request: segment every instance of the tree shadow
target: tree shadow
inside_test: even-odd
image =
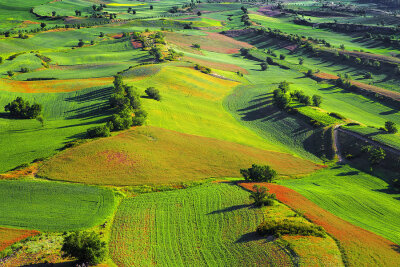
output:
[[[227,212],[231,212],[237,210],[245,208],[248,208],[252,206],[251,204],[239,204],[241,205],[236,205],[232,206],[222,209],[214,211],[211,212],[206,215],[209,215],[218,214]]]
[[[102,88],[96,89],[86,93],[71,97],[65,99],[65,101],[70,102],[75,102],[79,103],[93,101],[104,101],[109,99],[113,91],[113,87],[105,87],[107,88]]]
[[[396,244],[394,244],[393,246],[392,244],[392,249],[399,253],[400,253],[400,245]]]
[[[266,240],[265,236],[260,235],[255,232],[251,232],[249,233],[243,234],[240,238],[235,241],[235,243],[245,243],[253,241],[258,241],[263,239]]]
[[[357,171],[351,171],[347,172],[344,172],[336,174],[336,176],[350,176],[357,175],[361,172]]]

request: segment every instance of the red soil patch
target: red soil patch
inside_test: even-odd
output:
[[[335,80],[339,78],[338,76],[331,74],[320,72],[318,73],[312,74],[316,77],[321,79],[330,80]]]
[[[227,71],[231,71],[235,72],[239,71],[243,73],[244,74],[248,74],[248,71],[245,69],[236,65],[226,63],[222,63],[205,60],[191,57],[187,56],[184,56],[184,60],[192,62],[198,64],[206,66],[211,68],[223,70]]]
[[[15,243],[19,241],[38,234],[40,233],[38,231],[30,230],[15,229],[11,229],[0,227],[0,251],[1,251]]]
[[[109,77],[103,78],[81,79],[57,80],[28,81],[18,81],[12,80],[0,79],[1,90],[6,91],[26,93],[43,93],[66,92],[77,91],[82,89],[110,84],[112,83],[113,78]]]
[[[296,50],[298,46],[295,44],[291,45],[284,46],[284,48],[290,51],[292,51]]]
[[[132,46],[136,49],[139,48],[143,48],[143,46],[142,42],[134,40],[131,40],[131,42]]]
[[[115,34],[117,35],[113,35],[112,38],[117,39],[119,39],[123,37],[123,34]]]
[[[22,24],[41,24],[39,22],[29,21],[31,20],[27,20],[22,22],[24,23]]]
[[[347,259],[350,266],[398,266],[400,259],[399,246],[396,244],[384,238],[350,223],[342,219],[323,209],[300,194],[293,190],[277,184],[259,183],[240,183],[240,186],[252,191],[253,184],[257,184],[261,186],[266,186],[270,192],[276,194],[278,200],[291,207],[292,209],[303,212],[306,217],[313,222],[323,227],[325,230],[339,241],[346,254]]]

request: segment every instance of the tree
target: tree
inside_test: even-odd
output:
[[[52,15],[53,17],[56,16],[56,11],[52,11]]]
[[[264,206],[272,206],[274,203],[274,201],[276,198],[275,194],[272,194],[268,193],[268,189],[266,187],[262,186],[254,185],[253,188],[253,190],[250,195],[249,198],[254,200],[254,205],[259,207]]]
[[[44,119],[42,115],[38,115],[36,118],[36,120],[40,123],[43,128],[44,126]]]
[[[61,250],[64,256],[73,257],[78,259],[79,261],[93,265],[99,264],[105,259],[107,251],[106,244],[105,242],[101,241],[99,234],[92,232],[73,232],[64,238],[63,244]]]
[[[299,65],[303,65],[304,61],[304,59],[305,58],[301,57],[299,59]]]
[[[288,94],[279,89],[275,89],[273,93],[273,104],[279,108],[281,109],[285,109],[288,108],[289,104],[290,104],[291,98]]]
[[[84,43],[82,39],[80,39],[78,43],[78,47],[83,47],[84,45]]]
[[[385,151],[381,148],[375,148],[371,146],[364,146],[362,149],[362,151],[368,154],[368,160],[370,161],[371,165],[377,165],[379,164],[385,159],[386,155]]]
[[[15,100],[9,103],[5,106],[5,110],[6,112],[10,112],[10,116],[14,118],[25,119],[32,119],[36,118],[41,114],[42,110],[42,106],[39,104],[35,103],[32,105],[30,105],[29,101],[24,100],[22,97],[17,97]]]
[[[240,172],[246,181],[265,182],[270,182],[277,176],[277,172],[267,165],[260,165],[252,164],[252,167],[247,169],[241,169]]]
[[[46,23],[42,22],[40,25],[42,29],[46,27]]]
[[[289,83],[287,81],[284,81],[280,82],[280,83],[278,87],[282,92],[287,93],[289,90]]]
[[[159,101],[161,100],[161,96],[160,95],[159,90],[158,90],[153,87],[148,87],[145,91],[145,92],[149,98]]]
[[[281,60],[285,60],[286,56],[284,54],[280,54],[280,58]]]
[[[364,74],[364,78],[367,79],[372,79],[372,73],[371,72],[367,72]]]
[[[198,11],[197,14],[199,16],[203,15],[202,14],[201,11]]]
[[[398,132],[398,131],[397,127],[395,123],[391,121],[386,121],[385,123],[385,127],[386,131],[393,134]]]
[[[150,5],[150,10],[153,10],[153,5]]]
[[[100,32],[99,37],[104,37],[104,32]]]
[[[7,71],[7,75],[10,77],[14,76],[14,72],[12,71]]]
[[[340,48],[341,50],[345,50],[345,46],[342,44],[341,43]]]
[[[198,44],[196,43],[191,45],[193,46],[193,47],[197,49],[200,49],[202,47]]]
[[[319,107],[320,107],[320,106],[322,102],[322,97],[318,95],[313,95],[312,99],[313,103],[314,106]]]
[[[88,138],[105,137],[111,136],[110,129],[107,125],[101,125],[103,126],[92,127],[88,129],[87,128],[87,133],[86,133]]]
[[[261,68],[262,71],[266,71],[268,68],[268,64],[264,62],[260,64]]]

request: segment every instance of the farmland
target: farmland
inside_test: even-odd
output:
[[[223,265],[227,263],[235,266],[252,265],[260,266],[266,263],[289,266],[293,265],[292,260],[275,242],[268,242],[255,236],[254,229],[262,220],[264,216],[275,216],[279,213],[289,217],[294,213],[282,205],[267,209],[252,209],[248,202],[248,193],[237,186],[223,183],[221,184],[213,184],[177,191],[147,194],[123,201],[115,218],[110,247],[113,260],[118,266],[147,265],[155,263],[162,265],[183,265],[195,263],[202,265]],[[325,244],[318,248],[325,259],[335,265],[340,265],[340,256],[338,259],[338,251],[332,239]],[[288,239],[294,244],[308,241],[300,239]],[[312,253],[304,257],[305,261],[312,259]],[[132,253],[126,254],[126,250]]]
[[[28,229],[33,229],[41,231],[60,231],[77,230],[94,226],[103,222],[110,214],[114,206],[114,197],[112,192],[107,190],[93,187],[77,185],[69,185],[60,183],[28,181],[0,181],[1,187],[1,204],[0,208],[2,212],[0,218],[0,225],[10,227],[16,227]]]
[[[399,201],[400,183],[400,104],[400,5],[395,1],[271,1],[232,2],[167,0],[157,1],[115,0],[106,1],[90,0],[0,0],[0,239],[0,266],[34,266],[42,264],[117,266],[397,266],[400,261]],[[80,248],[71,252],[69,242],[75,242]]]

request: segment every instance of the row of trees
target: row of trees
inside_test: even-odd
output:
[[[277,89],[273,91],[273,101],[274,105],[281,109],[287,109],[289,106],[291,101],[293,100],[298,102],[307,106],[314,105],[312,106],[320,107],[320,106],[322,102],[322,97],[318,95],[313,95],[312,97],[305,95],[303,91],[299,90],[294,91],[289,93],[289,83],[285,81],[284,81],[279,84],[279,85]]]
[[[123,83],[123,79],[121,75],[116,75],[114,78],[114,92],[111,96],[109,100],[110,106],[114,112],[110,119],[105,125],[89,128],[87,131],[87,136],[90,138],[101,137],[105,137],[110,136],[110,131],[118,131],[130,128],[130,127],[143,125],[147,117],[147,113],[143,110],[141,105],[140,96],[135,88],[131,86],[128,86]]]

